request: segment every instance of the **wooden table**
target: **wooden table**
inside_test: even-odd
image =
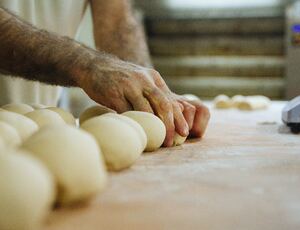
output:
[[[200,141],[192,141],[180,147],[165,149],[152,153],[144,154],[131,169],[111,174],[108,188],[87,206],[59,209],[52,213],[45,229],[50,230],[101,230],[128,229],[132,230],[185,229],[271,229],[300,229],[300,135],[290,134],[282,124],[280,119],[283,103],[275,102],[269,110],[250,112],[242,112],[235,110],[218,110],[212,109],[212,118],[205,138]]]

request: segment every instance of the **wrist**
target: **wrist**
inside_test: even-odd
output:
[[[93,50],[75,41],[68,38],[66,39],[70,41],[66,41],[68,48],[69,52],[65,54],[65,56],[64,60],[59,62],[58,65],[58,69],[74,83],[73,86],[80,87],[86,79],[90,74],[95,62],[96,56],[93,51]]]

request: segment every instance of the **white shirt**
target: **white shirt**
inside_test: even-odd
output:
[[[73,38],[76,36],[78,29],[83,17],[85,8],[86,0],[0,0],[0,6],[5,8],[11,11],[23,19],[29,22],[39,28]],[[56,106],[61,93],[61,87],[47,85],[38,82],[28,81],[23,79],[4,76],[0,75],[0,105],[14,102],[31,103],[38,103],[50,106]]]

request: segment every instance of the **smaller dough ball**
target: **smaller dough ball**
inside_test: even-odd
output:
[[[193,94],[185,94],[181,96],[185,97],[187,100],[192,101],[200,101],[200,98],[197,96]]]
[[[107,166],[109,170],[118,171],[130,167],[138,158],[142,153],[142,144],[139,133],[129,123],[115,117],[104,115],[106,116],[98,116],[90,119],[86,121],[82,124],[81,128],[92,134],[96,139],[98,143],[102,150],[105,160]]]
[[[175,133],[173,144],[173,146],[175,146],[182,145],[185,141],[187,138],[188,137],[184,137],[180,135],[177,133]]]
[[[67,124],[75,126],[76,125],[76,121],[73,115],[70,113],[60,108],[56,107],[48,107],[47,109],[55,112],[59,115],[61,116],[61,117],[65,122]]]
[[[65,124],[64,120],[62,119],[60,115],[57,114],[57,113],[50,110],[44,109],[38,109],[24,115],[37,123],[39,127],[40,128],[45,126],[61,124]]]
[[[64,125],[49,126],[41,129],[22,144],[22,148],[28,151],[43,162],[48,168],[54,176],[56,180],[58,188],[58,201],[60,204],[67,205],[88,199],[104,189],[107,179],[107,174],[100,150],[95,139],[88,133],[75,127],[64,124]]]
[[[12,104],[7,104],[1,107],[4,109],[8,111],[18,113],[23,115],[30,112],[34,110],[31,106],[26,104],[20,103],[10,103]]]
[[[104,106],[99,105],[95,105],[95,106],[90,107],[80,114],[79,121],[80,125],[87,120],[92,118],[98,116],[108,113],[116,113],[115,111],[108,108]]]
[[[233,107],[237,108],[241,102],[243,102],[245,99],[245,97],[241,95],[236,95],[231,98],[231,99]]]
[[[46,108],[46,106],[42,104],[36,103],[32,103],[28,104],[35,110],[38,109],[42,109]]]
[[[33,134],[35,132],[38,130],[38,125],[33,121],[29,118],[20,114],[12,112],[6,111],[0,111],[0,121],[6,122],[7,123],[15,128],[23,141]]]
[[[249,96],[245,97],[244,101],[240,102],[238,106],[238,109],[243,110],[253,110],[266,109],[270,104],[270,99],[264,96],[258,95],[254,96]]]
[[[227,109],[232,107],[232,102],[230,98],[226,95],[221,95],[217,96],[214,100],[215,109],[216,108],[223,109]]]
[[[143,152],[145,150],[147,143],[147,138],[146,134],[144,130],[139,123],[138,123],[134,120],[128,117],[121,115],[113,113],[108,113],[101,116],[109,116],[114,117],[118,119],[120,119],[126,122],[130,125],[136,130],[139,135],[141,142],[141,151]]]
[[[123,114],[123,115],[133,119],[134,120],[140,124],[143,128],[146,134],[148,142],[145,151],[154,151],[158,149],[162,144],[166,136],[166,129],[164,124],[158,117],[151,113],[144,112],[138,111],[128,111],[124,113]]]
[[[21,145],[21,138],[16,129],[12,126],[5,122],[1,121],[0,122],[0,138],[2,138],[6,145],[11,146],[18,146],[20,143]]]
[[[41,228],[46,217],[48,215],[55,198],[55,188],[52,176],[45,166],[39,161],[31,156],[27,153],[19,150],[5,149],[5,153],[0,154],[0,208],[1,212],[0,219],[0,229],[11,230],[37,230]]]

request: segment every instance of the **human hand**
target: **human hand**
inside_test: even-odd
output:
[[[198,137],[202,136],[206,127],[209,117],[208,109],[199,102],[190,102],[179,96],[171,92],[158,72],[152,69],[146,68],[126,62],[120,60],[112,57],[101,58],[95,59],[92,65],[84,71],[77,72],[80,76],[76,78],[78,81],[78,86],[82,88],[93,100],[120,113],[130,110],[144,111],[154,113],[161,118],[165,125],[167,131],[164,146],[172,146],[175,131],[182,136],[192,135]]]

